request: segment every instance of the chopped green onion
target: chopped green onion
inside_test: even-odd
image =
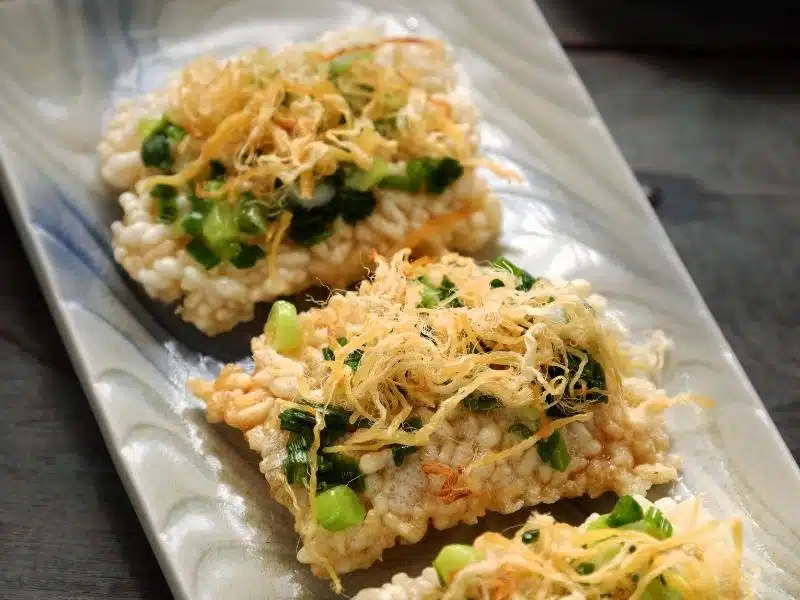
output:
[[[641,531],[657,539],[663,540],[673,536],[673,529],[672,525],[658,508],[651,506],[640,520],[619,526],[624,529]]]
[[[579,575],[588,575],[592,573],[595,569],[594,563],[586,562],[581,562],[576,568],[576,570]]]
[[[310,445],[310,441],[303,434],[292,432],[287,443],[287,454],[282,463],[283,471],[289,484],[298,484],[308,480],[309,474],[309,468],[308,449]]]
[[[648,510],[645,516],[645,521],[649,527],[649,533],[654,537],[662,540],[672,537],[673,533],[673,526],[664,515],[661,510],[654,506],[651,506]]]
[[[321,433],[321,445],[324,447],[332,444],[350,429],[350,425],[349,420],[352,413],[343,409],[332,406],[325,408],[320,408],[324,419],[324,428]]]
[[[328,203],[335,197],[337,190],[334,185],[323,181],[315,187],[312,198],[315,204],[319,206]]]
[[[265,252],[260,246],[248,244],[241,244],[239,251],[229,260],[237,269],[245,269],[253,267],[259,259],[264,258]]]
[[[357,494],[349,487],[345,485],[340,485],[327,490],[316,496],[314,508],[315,519],[323,528],[329,531],[341,531],[360,524],[366,516],[366,511]]]
[[[143,164],[148,167],[158,168],[164,170],[169,170],[173,165],[172,148],[170,142],[166,135],[161,133],[155,133],[144,140],[141,147],[140,154]]]
[[[459,308],[465,306],[462,300],[456,296],[458,289],[454,282],[445,274],[442,278],[439,288],[439,294],[442,301],[447,300],[447,306],[453,308]]]
[[[539,530],[533,529],[535,530],[528,530],[522,533],[521,538],[522,543],[527,545],[538,541],[540,534]]]
[[[335,355],[334,351],[330,348],[325,346],[322,350],[323,359],[326,361],[334,361],[335,359]]]
[[[348,341],[349,340],[345,337],[339,337],[338,339],[337,337],[337,342],[340,346],[344,346],[347,345]]]
[[[464,169],[456,159],[446,157],[437,162],[428,173],[426,182],[428,192],[438,195],[442,193],[454,182],[460,178],[463,173]]]
[[[188,195],[191,205],[192,211],[195,211],[205,215],[209,213],[213,207],[215,203],[213,200],[206,198],[202,198],[198,196],[191,190]]]
[[[383,158],[375,157],[369,170],[365,171],[359,169],[352,172],[345,180],[345,186],[361,192],[365,192],[377,186],[385,176],[389,175],[389,165]]]
[[[184,216],[181,222],[181,227],[186,234],[192,237],[196,237],[201,235],[205,216],[201,213],[197,211],[191,211]]]
[[[422,419],[418,416],[414,416],[407,419],[400,425],[400,429],[406,432],[413,432],[417,431],[423,427]]]
[[[422,291],[420,300],[417,306],[421,308],[431,309],[437,306],[440,300],[440,295],[438,290],[430,285],[421,277],[418,281],[422,284]]]
[[[591,404],[598,403],[604,403],[608,401],[606,378],[602,365],[587,352],[583,352],[587,355],[587,362],[584,366],[580,377],[574,384],[574,393],[567,397],[574,402],[565,405],[561,403],[552,404],[547,410],[548,417],[559,418],[572,415]],[[579,368],[582,360],[576,353],[567,353],[566,368],[560,366],[552,365],[548,368],[547,375],[551,379],[562,374],[572,379]]]
[[[508,431],[510,433],[517,435],[523,439],[527,439],[533,435],[533,431],[528,426],[521,422],[516,422],[509,426]]]
[[[454,282],[446,275],[444,275],[439,286],[442,293],[446,295],[450,295],[457,292],[457,288]]]
[[[332,77],[335,78],[349,71],[354,61],[359,60],[369,60],[373,57],[373,52],[363,51],[362,52],[352,53],[337,57],[332,60],[329,65],[329,72]]]
[[[298,320],[296,307],[290,302],[283,300],[275,301],[270,310],[265,328],[267,343],[279,353],[283,353],[293,350],[299,346],[302,340],[302,330]]]
[[[145,140],[149,138],[154,134],[162,131],[167,126],[167,121],[163,116],[158,118],[144,118],[139,123],[139,133],[142,139]]]
[[[610,527],[608,520],[609,515],[607,514],[598,517],[592,521],[587,525],[587,530],[605,529]]]
[[[300,245],[306,247],[310,247],[322,242],[329,238],[333,235],[333,230],[325,230],[327,231],[322,231],[314,235],[307,238],[304,238],[302,242],[298,241],[295,237],[293,240]]]
[[[493,290],[494,289],[502,287],[505,287],[505,283],[501,280],[496,278],[490,282],[490,286]]]
[[[227,170],[225,164],[218,160],[210,160],[209,163],[209,179],[213,181],[222,181],[226,178],[227,174]]]
[[[287,235],[290,239],[299,245],[306,247],[312,246],[330,237],[333,233],[331,227],[337,216],[337,211],[334,201],[322,206],[311,208],[307,208],[295,202],[291,207],[292,217]]]
[[[442,548],[442,549],[434,560],[432,565],[436,572],[442,585],[447,585],[451,579],[457,572],[470,564],[478,561],[481,557],[480,553],[472,545],[456,544],[451,544]]]
[[[357,371],[364,353],[363,349],[356,349],[350,353],[344,361],[344,364],[348,366],[353,372]]]
[[[391,446],[391,451],[394,463],[396,466],[400,466],[403,462],[406,457],[418,451],[418,447],[411,445],[395,444]]]
[[[517,413],[522,421],[526,423],[534,430],[538,430],[540,413],[537,409],[531,406],[525,406],[518,409]]]
[[[370,191],[360,191],[355,189],[344,187],[339,190],[333,202],[341,215],[342,219],[349,224],[354,224],[370,216],[374,211],[377,202],[374,194]]]
[[[502,406],[502,403],[494,396],[485,393],[474,391],[464,398],[461,403],[465,408],[474,412],[487,412]]]
[[[218,192],[225,184],[225,182],[221,180],[216,179],[212,180],[204,181],[203,185],[206,191],[213,193]]]
[[[181,140],[186,134],[186,130],[179,126],[171,123],[167,123],[163,130],[168,139],[173,142],[177,142]]]
[[[561,472],[565,471],[570,463],[570,456],[567,448],[559,431],[556,431],[546,439],[537,442],[537,450],[540,457],[544,463],[548,464],[553,468]]]
[[[203,225],[203,236],[208,245],[219,254],[224,254],[227,246],[236,239],[238,234],[231,206],[226,202],[215,202],[205,219]]]
[[[199,238],[195,238],[190,240],[186,247],[187,251],[192,258],[208,270],[220,263],[220,257]]]
[[[315,415],[309,412],[294,408],[290,408],[283,411],[279,414],[279,418],[280,428],[283,430],[301,434],[307,433],[309,429],[313,429],[316,424],[316,420]]]
[[[430,169],[431,169],[432,159],[426,158],[410,159],[406,166],[406,172],[409,182],[409,187],[408,191],[413,192],[417,192],[421,190],[427,180]]]
[[[419,447],[411,445],[395,444],[391,446],[391,450],[394,462],[396,466],[400,466],[403,462],[406,456],[417,452],[418,448]],[[418,415],[407,419],[400,425],[400,429],[406,432],[413,432],[422,428],[423,424],[422,419]]]
[[[257,235],[263,233],[267,227],[263,212],[261,206],[254,200],[246,199],[240,204],[237,216],[237,227],[239,231],[247,235]]]
[[[499,257],[492,261],[493,266],[499,269],[507,271],[519,279],[519,283],[516,289],[523,291],[529,291],[534,284],[538,279],[523,269],[515,265],[510,261],[504,257]]]
[[[165,184],[156,184],[150,191],[150,196],[156,200],[156,209],[157,219],[163,223],[172,223],[176,220],[178,212],[177,199],[177,189],[173,186]]]
[[[387,174],[380,182],[378,188],[399,190],[411,193],[419,190],[419,187],[415,188],[414,183],[411,178],[406,175],[396,174]]]
[[[608,527],[615,528],[630,524],[640,520],[644,518],[644,513],[639,503],[631,495],[625,495],[619,498],[612,511],[608,516],[607,521]]]
[[[363,474],[358,467],[358,463],[355,459],[336,453],[320,453],[318,456],[318,483],[317,487],[319,491],[341,485],[345,485],[351,488],[355,491],[360,492],[365,489],[365,483]]]

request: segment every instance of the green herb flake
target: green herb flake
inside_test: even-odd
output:
[[[644,518],[644,513],[639,503],[631,495],[625,495],[619,498],[612,511],[608,516],[607,523],[610,528],[615,528],[630,524],[640,520]]]
[[[364,352],[362,349],[356,349],[350,353],[344,362],[353,372],[357,371],[360,365]]]
[[[160,133],[156,133],[147,138],[142,144],[140,154],[142,161],[145,166],[165,170],[170,170],[173,164],[172,147],[169,140],[165,134]]]
[[[540,532],[536,528],[531,530],[527,530],[521,534],[521,539],[522,543],[528,545],[537,542],[540,536]]]
[[[574,384],[574,394],[565,391],[565,397],[572,402],[566,403],[556,403],[547,408],[547,414],[552,418],[560,418],[573,415],[578,411],[588,409],[590,405],[597,403],[604,403],[608,401],[606,377],[602,365],[597,361],[588,352],[584,352],[587,358],[587,362],[584,366],[580,377]],[[561,366],[552,365],[548,367],[547,374],[550,379],[562,375],[572,379],[579,368],[581,363],[581,357],[575,353],[567,352],[566,369]]]
[[[186,249],[187,253],[196,261],[208,270],[214,267],[221,262],[220,257],[199,238],[194,238],[187,244]]]
[[[504,257],[497,257],[491,264],[496,268],[507,271],[518,278],[519,282],[516,289],[522,291],[529,291],[538,279],[523,269],[517,266]]]
[[[561,472],[565,471],[570,462],[570,456],[567,448],[559,431],[556,431],[547,438],[537,442],[537,450],[540,457],[544,463]]]
[[[426,182],[426,187],[429,192],[437,195],[442,193],[453,183],[460,178],[464,170],[460,163],[454,158],[447,157],[440,160],[432,166],[428,172]]]
[[[464,398],[461,402],[463,407],[474,412],[488,412],[494,409],[502,407],[502,403],[494,396],[482,392],[474,391]]]
[[[508,431],[510,433],[517,435],[522,438],[526,439],[532,436],[533,432],[530,427],[525,424],[521,422],[517,421],[509,426]]]
[[[265,257],[265,252],[260,246],[248,244],[241,244],[239,250],[230,259],[231,264],[238,269],[243,269],[252,268],[258,261]]]

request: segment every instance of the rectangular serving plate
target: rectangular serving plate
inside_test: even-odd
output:
[[[505,228],[496,250],[540,275],[589,279],[633,333],[662,328],[676,342],[661,382],[671,394],[689,389],[718,400],[714,410],[674,409],[668,425],[685,467],[680,481],[662,494],[704,493],[716,515],[740,514],[744,520],[749,563],[759,569],[758,592],[761,598],[800,598],[800,510],[800,471],[706,307],[566,57],[537,8],[526,0],[433,2],[426,0],[293,1],[154,0],[43,0],[0,4],[0,154],[7,201],[111,454],[175,596],[180,599],[333,598],[326,582],[316,579],[295,558],[297,540],[287,512],[268,498],[266,485],[241,441],[205,422],[200,405],[184,391],[188,375],[212,376],[226,360],[246,360],[249,337],[259,329],[259,321],[214,340],[207,340],[136,290],[113,263],[108,228],[118,211],[97,178],[94,150],[104,116],[117,101],[164,86],[168,73],[200,53],[226,56],[246,47],[312,39],[329,29],[377,21],[395,30],[443,37],[452,47],[481,111],[484,152],[524,173],[523,185],[491,181],[505,208]],[[347,592],[384,581],[395,571],[419,572],[444,542],[473,539],[477,532],[522,522],[524,515],[489,516],[478,526],[429,535],[420,545],[389,550],[382,564],[344,579]],[[549,506],[561,517],[579,520],[599,504],[579,499]]]

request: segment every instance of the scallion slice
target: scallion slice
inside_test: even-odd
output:
[[[518,290],[527,291],[531,289],[531,288],[538,279],[523,269],[515,265],[510,261],[504,257],[497,257],[492,263],[493,266],[499,269],[507,271],[519,279]]]
[[[474,412],[488,412],[494,409],[502,407],[502,403],[494,396],[482,392],[474,391],[464,398],[461,402],[463,407]]]
[[[537,450],[540,457],[544,463],[561,472],[565,471],[570,463],[570,456],[567,448],[559,431],[555,431],[546,439],[537,442]]]
[[[442,548],[442,549],[432,563],[442,585],[447,585],[455,574],[462,569],[470,564],[478,561],[481,557],[480,552],[472,546],[461,544],[451,544]]]
[[[235,255],[230,258],[230,262],[238,269],[245,269],[253,267],[259,259],[264,258],[265,254],[264,250],[260,246],[249,244],[241,244],[239,251]]]
[[[173,165],[172,148],[170,142],[166,135],[162,133],[154,133],[144,140],[141,147],[140,154],[142,161],[145,166],[165,170],[169,170]]]
[[[525,424],[521,422],[516,422],[509,426],[508,431],[510,433],[517,435],[522,438],[526,439],[532,436],[533,432],[530,427]]]
[[[644,518],[644,513],[639,503],[631,495],[626,495],[619,498],[611,513],[607,517],[607,523],[608,527],[615,528],[631,524]]]
[[[425,184],[432,165],[432,159],[426,158],[418,158],[409,160],[406,166],[406,175],[409,181],[409,192],[419,192]]]
[[[182,218],[181,227],[186,234],[192,237],[196,237],[202,234],[203,224],[205,217],[203,214],[197,211],[191,211]]]
[[[344,361],[344,364],[348,366],[353,372],[357,371],[364,353],[363,349],[357,349],[352,351]]]
[[[285,431],[303,434],[315,427],[316,421],[315,415],[306,411],[294,408],[290,408],[283,411],[279,414],[279,418],[280,428]]]
[[[255,200],[250,201],[246,200],[240,205],[237,216],[237,226],[239,231],[247,235],[257,235],[262,233],[267,229],[266,220],[260,207]]]
[[[179,126],[175,124],[168,122],[163,130],[168,139],[173,142],[177,142],[181,140],[186,134],[186,130]]]
[[[381,158],[375,157],[369,170],[366,171],[358,170],[353,171],[345,180],[345,186],[359,191],[364,192],[371,189],[379,184],[383,178],[389,174],[389,166],[387,162]]]
[[[315,499],[314,510],[315,519],[323,528],[329,531],[341,531],[357,525],[363,521],[366,515],[366,511],[356,492],[346,485],[341,485],[331,488],[317,495]]]
[[[157,218],[160,222],[169,224],[175,221],[178,215],[177,198],[177,191],[175,187],[165,184],[156,184],[150,191],[150,196],[156,200],[156,212]]]
[[[207,270],[212,268],[220,263],[220,257],[199,238],[194,238],[187,244],[186,249],[193,259],[203,266]]]
[[[428,192],[438,195],[442,193],[453,183],[460,178],[464,170],[460,163],[455,158],[447,157],[438,161],[429,171],[426,180],[426,185]]]
[[[206,217],[203,224],[203,236],[208,245],[219,254],[226,254],[230,253],[227,247],[236,239],[238,233],[234,219],[232,208],[226,201],[219,201],[214,203]]]
[[[158,118],[144,118],[139,123],[139,132],[142,140],[146,140],[154,134],[163,130],[167,124],[166,120],[163,116]]]
[[[282,353],[293,350],[299,346],[302,341],[302,330],[298,320],[296,307],[290,302],[283,300],[278,300],[273,304],[269,313],[265,329],[266,338],[269,345],[273,347],[277,352]]]

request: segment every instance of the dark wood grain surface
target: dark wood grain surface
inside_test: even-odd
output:
[[[642,181],[663,188],[663,202],[658,209],[662,222],[796,458],[800,457],[800,326],[798,267],[800,254],[800,112],[795,29],[789,28],[781,5],[751,7],[761,18],[716,11],[716,18],[693,2],[552,2],[541,3],[556,32],[572,49],[569,53],[617,141]],[[11,600],[99,598],[142,600],[169,599],[168,589],[113,466],[4,207],[0,206],[0,373],[4,410],[0,424],[0,598]]]

